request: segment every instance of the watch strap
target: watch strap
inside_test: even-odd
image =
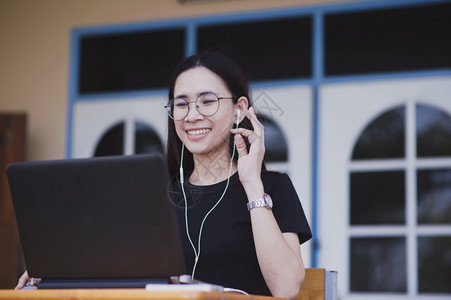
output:
[[[270,205],[267,200],[266,197],[269,196],[265,193],[262,197],[256,199],[248,202],[247,205],[247,207],[249,211],[255,208],[264,207],[268,208],[266,209],[271,209]]]

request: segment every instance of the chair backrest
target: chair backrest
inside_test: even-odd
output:
[[[325,300],[325,269],[315,268],[307,268],[306,271],[304,282],[303,282],[296,300]]]
[[[336,271],[328,271],[322,268],[307,268],[304,281],[300,289],[300,291],[296,299],[297,300],[330,300],[337,299],[336,287],[337,273]]]

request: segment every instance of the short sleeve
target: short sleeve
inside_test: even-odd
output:
[[[265,192],[270,195],[273,201],[273,212],[277,222],[282,232],[292,232],[297,233],[301,244],[311,239],[312,235],[310,227],[308,223],[300,201],[292,182],[288,175],[279,173],[270,173],[262,177],[265,187]]]

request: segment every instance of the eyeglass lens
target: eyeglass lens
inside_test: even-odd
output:
[[[210,116],[214,114],[218,111],[219,107],[219,100],[217,95],[210,93],[200,95],[194,103],[199,113],[205,116]],[[182,98],[175,98],[170,101],[166,107],[169,115],[172,119],[177,120],[181,120],[185,118],[188,114],[190,108],[189,105],[191,103]]]

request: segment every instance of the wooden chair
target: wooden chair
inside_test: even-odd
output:
[[[298,295],[296,300],[325,300],[326,294],[326,270],[321,268],[307,268],[305,278]],[[336,295],[332,290],[328,293],[331,295]]]

